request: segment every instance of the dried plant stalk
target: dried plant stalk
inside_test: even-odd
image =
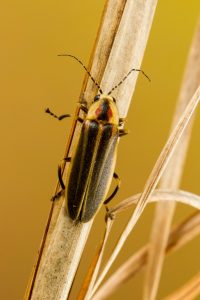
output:
[[[115,292],[126,282],[131,278],[135,276],[138,272],[142,271],[144,267],[147,262],[147,257],[150,244],[140,249],[137,253],[133,254],[129,259],[118,268],[109,278],[98,290],[95,294],[92,299],[95,300],[102,300],[108,298],[111,294]],[[170,234],[167,246],[165,250],[166,254],[173,252],[179,249],[184,245],[200,234],[200,212],[198,211],[174,228]]]
[[[142,192],[135,210],[128,222],[119,239],[116,246],[111,255],[105,267],[99,277],[93,289],[93,294],[94,294],[112,265],[124,244],[130,233],[134,227],[142,213],[147,203],[148,199],[151,195],[155,188],[169,161],[171,157],[174,152],[175,148],[188,124],[200,100],[200,86],[198,88],[187,106],[179,121],[176,126],[172,132],[159,157],[148,179],[144,188],[143,192]]]
[[[109,218],[108,217],[106,224],[106,228],[103,240],[100,244],[99,248],[98,248],[95,256],[93,260],[89,269],[87,277],[86,277],[79,294],[77,300],[88,299],[90,299],[90,295],[95,282],[96,278],[98,274],[99,270],[101,264],[104,251],[105,247],[107,241],[112,227],[113,222],[114,221]]]
[[[175,202],[168,203],[158,202],[156,209],[150,240],[151,242],[151,246],[149,250],[148,261],[146,273],[146,278],[144,286],[144,299],[148,300],[152,300],[156,298],[165,252],[165,250],[169,234],[172,219],[175,208]],[[189,55],[185,73],[179,98],[172,126],[173,129],[178,119],[182,114],[192,95],[200,83],[200,22],[193,40]],[[160,189],[178,189],[180,182],[187,150],[191,133],[191,124],[183,135],[179,144],[161,180],[160,185]]]
[[[157,0],[143,1],[137,0],[133,1],[129,0],[108,0],[105,7],[99,31],[90,62],[90,66],[91,72],[95,78],[101,85],[102,89],[106,92],[122,79],[127,72],[134,67],[139,68],[142,60],[153,18]],[[40,251],[41,256],[38,261],[36,270],[26,293],[25,299],[66,299],[74,277],[92,222],[85,224],[74,225],[65,213],[65,205],[57,204],[49,224],[42,247],[43,251]],[[117,100],[120,117],[125,117],[127,113],[135,85],[138,74],[133,74],[114,93]],[[97,91],[96,86],[86,76],[81,93],[89,105]],[[79,128],[76,127],[75,133],[72,137],[72,146],[70,149],[74,150],[79,134]],[[66,177],[66,170],[64,170],[64,177]]]
[[[194,277],[182,287],[171,295],[165,298],[165,300],[191,300],[196,299],[196,295],[197,297],[200,293],[200,273],[199,273]]]
[[[189,205],[195,208],[200,209],[200,196],[197,195],[186,191],[179,190],[175,191],[171,190],[166,190],[156,189],[148,200],[148,203],[161,201],[164,202],[172,202],[170,201],[178,202]],[[136,194],[122,201],[121,202],[110,209],[109,212],[111,215],[115,215],[127,209],[131,206],[137,204],[138,201],[141,196],[141,194]]]
[[[82,287],[79,295],[78,300],[86,299],[90,299],[90,297],[96,278],[98,274],[100,265],[102,261],[103,253],[105,249],[105,246],[109,236],[114,219],[115,221],[116,214],[128,208],[132,205],[137,203],[138,199],[140,198],[140,194],[137,194],[121,202],[109,211],[113,218],[111,219],[109,218],[107,219],[106,228],[103,241],[100,245],[92,262],[85,280]],[[175,201],[187,204],[199,209],[200,211],[200,197],[196,195],[187,192],[181,191],[167,191],[155,190],[152,195],[148,201],[148,203],[158,201]]]

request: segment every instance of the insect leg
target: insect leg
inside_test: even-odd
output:
[[[65,114],[58,116],[51,111],[49,110],[51,109],[47,108],[46,107],[45,112],[49,114],[53,117],[59,120],[59,121],[67,117],[68,117],[72,116],[69,114]]]
[[[87,108],[88,103],[87,102],[85,97],[85,93],[83,92],[81,96],[80,95],[79,104],[83,105]]]
[[[63,189],[61,190],[54,195],[51,199],[51,201],[54,201],[58,199],[64,194],[64,190]]]
[[[87,106],[81,103],[80,105],[80,109],[84,111],[86,114],[88,111],[88,110]]]
[[[120,137],[129,133],[128,130],[124,129],[119,129],[119,137]],[[118,126],[121,127],[123,125],[126,118],[119,118],[119,122]]]
[[[77,122],[78,121],[81,123],[85,122],[84,121],[84,119],[82,117],[78,116],[77,118]]]
[[[62,175],[62,169],[61,164],[59,164],[58,169],[58,177],[60,185],[63,191],[64,189],[65,191],[65,185],[62,178],[63,173]],[[67,157],[63,159],[65,162],[71,162],[71,157]]]
[[[123,125],[124,122],[126,118],[119,118],[119,126]]]
[[[118,191],[120,187],[121,181],[118,175],[116,174],[118,173],[114,173],[113,176],[116,180],[117,179],[118,182],[116,187],[112,194],[104,201],[104,204],[106,204],[111,201],[114,196],[115,196]],[[107,219],[110,218],[112,220],[114,219],[114,215],[110,213],[108,208],[109,207],[105,206],[106,210],[105,222],[107,223]]]
[[[62,172],[61,163],[58,167],[58,177],[61,188],[61,190],[53,196],[51,200],[53,201],[61,197],[63,194],[65,190],[65,185],[62,178]],[[64,161],[69,162],[71,161],[71,157],[66,157],[68,158],[64,158]]]
[[[79,101],[80,110],[81,110],[85,113],[87,114],[88,110],[87,105],[80,102]],[[81,123],[85,122],[84,121],[84,118],[83,120],[82,116],[79,115],[77,118],[77,120]]]
[[[126,135],[129,133],[128,130],[124,129],[119,129],[119,137]]]
[[[109,203],[116,194],[118,192],[121,182],[121,181],[118,175],[116,174],[118,173],[114,173],[113,176],[117,181],[117,185],[113,192],[112,193],[104,202],[104,204],[105,204]]]

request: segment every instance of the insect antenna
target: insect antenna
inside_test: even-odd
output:
[[[98,88],[101,94],[103,94],[103,92],[100,86],[95,80],[84,64],[76,57],[72,55],[68,54],[60,54],[57,56],[67,56],[73,58],[81,64],[89,76],[93,82]]]
[[[136,69],[135,68],[131,69],[123,79],[109,91],[108,95],[109,95],[117,88],[122,84],[133,71],[140,72],[150,81],[151,81],[150,79],[144,71],[140,69]]]

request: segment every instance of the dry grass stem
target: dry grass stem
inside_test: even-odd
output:
[[[175,292],[171,295],[165,298],[164,300],[191,300],[196,299],[196,298],[200,293],[200,273],[199,273],[194,277],[182,287]]]
[[[144,286],[144,299],[149,300],[155,300],[160,278],[165,252],[165,250],[169,234],[172,219],[175,208],[175,202],[158,202],[156,209],[150,240],[151,242],[151,246],[149,252],[145,283]],[[189,55],[185,73],[177,106],[173,121],[172,128],[176,125],[178,119],[182,114],[189,100],[200,83],[200,23],[195,34],[192,44]],[[178,189],[180,182],[189,141],[191,133],[191,124],[184,133],[178,146],[161,180],[160,185],[160,189]]]
[[[95,300],[105,299],[115,292],[126,282],[133,277],[144,268],[147,261],[147,257],[150,244],[140,249],[137,253],[133,254],[128,260],[119,267],[97,291],[94,295],[92,299]],[[200,213],[199,211],[189,217],[184,221],[178,225],[171,231],[165,252],[167,254],[176,251],[200,234]]]
[[[108,0],[106,3],[100,27],[90,62],[90,69],[93,76],[101,85],[102,89],[107,92],[122,79],[127,72],[133,68],[140,68],[156,6],[157,0],[144,1],[141,5],[141,0]],[[36,269],[26,292],[25,299],[40,299],[57,300],[66,299],[74,277],[92,222],[84,224],[75,225],[65,214],[65,204],[61,201],[56,203],[45,236]],[[120,116],[125,118],[130,103],[135,86],[138,74],[136,73],[131,76],[115,91],[114,95],[117,100],[117,104]],[[90,79],[86,75],[80,97],[84,96],[89,105],[97,91],[96,87]],[[76,147],[80,131],[80,128],[75,121],[68,145],[67,153],[71,156]],[[63,175],[66,179],[66,169],[64,164],[63,169]],[[80,113],[78,109],[77,114]]]
[[[87,275],[79,296],[77,300],[85,299],[89,299],[90,294],[98,273],[107,240],[111,230],[111,227],[113,223],[113,219],[108,218],[107,223],[106,229],[103,241],[100,245],[95,256]],[[148,203],[159,201],[175,201],[189,205],[200,210],[200,197],[194,194],[188,192],[182,191],[169,191],[155,190],[152,194],[148,201]],[[137,204],[139,197],[140,199],[140,194],[137,194],[122,201],[114,207],[109,211],[109,215],[111,215],[115,218],[116,214],[123,211],[128,208],[132,205]],[[176,235],[174,238],[175,232],[170,240],[173,240],[169,243],[172,244],[175,239],[176,242]],[[197,224],[189,224],[198,229]],[[189,233],[191,232],[191,228],[189,228]],[[179,229],[180,234],[182,229]],[[185,236],[187,236],[185,231]],[[85,295],[87,291],[87,296]]]
[[[80,260],[79,256],[82,252],[86,241],[87,235],[91,226],[92,222],[89,222],[85,224],[80,223],[75,226],[74,225],[67,215],[64,205],[61,209],[59,219],[59,223],[55,227],[54,231],[47,250],[47,255],[43,257],[42,264],[40,267],[40,271],[37,276],[37,279],[35,283],[35,290],[33,290],[32,299],[66,299],[66,295],[70,289],[73,281],[73,268],[77,268]],[[68,244],[68,238],[71,241]],[[73,258],[73,266],[72,263],[71,258]],[[65,271],[68,270],[68,273]]]
[[[154,190],[170,159],[176,147],[177,143],[178,143],[192,116],[200,100],[200,88],[199,86],[183,113],[179,121],[176,126],[172,132],[159,157],[146,183],[143,191],[141,194],[134,212],[129,220],[118,241],[116,246],[111,255],[105,267],[99,277],[95,285],[93,291],[93,295],[103,280],[116,258],[124,244],[129,235],[137,222],[143,211],[147,203],[148,198]]]
[[[114,221],[109,218],[108,217],[106,224],[106,228],[103,240],[100,244],[95,256],[88,271],[87,277],[86,278],[80,291],[80,293],[77,300],[88,299],[90,299],[90,295],[95,282],[97,277],[102,260],[104,251],[105,249],[106,243],[108,239],[111,229],[113,222]]]
[[[46,256],[46,252],[49,248],[49,244],[50,244],[56,223],[62,206],[62,199],[59,200],[61,201],[56,201],[52,202],[52,203],[44,234],[42,240],[40,247],[40,248],[37,259],[32,271],[26,291],[24,297],[25,300],[27,299],[31,299],[33,290],[35,288],[36,276],[37,278],[40,274],[40,269],[42,264],[43,266],[43,261]],[[78,106],[75,112],[75,116],[67,143],[64,157],[69,157],[71,148],[73,148],[73,144],[72,142],[75,132],[77,128],[77,121],[76,116],[78,116],[80,112],[80,110]],[[68,168],[67,169],[66,163],[62,163],[62,173],[64,172],[65,178],[66,176],[66,172]],[[59,181],[56,185],[55,194],[60,190],[60,186]]]
[[[195,208],[200,209],[200,196],[197,195],[192,193],[180,190],[174,191],[170,190],[166,190],[156,189],[148,199],[148,203],[161,201],[162,202],[169,202],[171,201],[178,202],[189,205]],[[121,202],[110,209],[109,212],[111,215],[115,215],[127,209],[131,206],[137,204],[138,201],[141,196],[141,194],[136,194],[122,201]]]
[[[197,211],[185,220],[178,225],[176,225],[174,229],[170,232],[170,234],[167,245],[167,253],[170,252],[175,251],[179,249],[184,245],[186,244],[194,238],[199,235],[200,231],[200,212],[198,211]]]

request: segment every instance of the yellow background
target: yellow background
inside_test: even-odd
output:
[[[67,52],[78,56],[87,64],[95,38],[104,3],[104,0],[68,1],[20,1],[5,1],[1,4],[0,17],[0,36],[1,40],[0,55],[1,143],[1,195],[0,224],[1,236],[0,259],[0,298],[8,300],[22,299],[44,229],[50,206],[50,200],[57,178],[57,165],[63,156],[66,140],[72,120],[65,120],[61,124],[44,113],[44,108],[49,107],[58,114],[69,112],[74,113],[84,75],[82,68],[75,62],[70,59],[57,57],[59,53]],[[200,10],[200,0],[159,1],[142,67],[152,80],[151,84],[140,76],[133,102],[130,108],[126,125],[131,133],[120,142],[117,165],[117,170],[122,180],[122,188],[113,203],[141,191],[147,177],[167,137],[189,47]],[[159,291],[158,300],[181,285],[199,270],[200,239],[196,238],[177,253],[169,256],[166,261]],[[200,122],[198,113],[195,124],[181,188],[200,194],[200,167],[199,152],[200,148],[199,135]],[[148,240],[149,231],[153,217],[153,204],[145,210],[142,218],[127,243],[114,268]],[[111,299],[141,299],[143,274],[142,273],[121,288]],[[95,249],[100,234],[104,227],[104,208],[97,218],[97,225],[93,231],[84,261],[90,258]],[[193,211],[190,207],[178,205],[175,222],[179,221]],[[127,213],[119,216],[113,235],[113,242],[127,218]],[[76,285],[79,286],[84,273],[84,267],[78,276]],[[110,247],[114,246],[112,241]]]

